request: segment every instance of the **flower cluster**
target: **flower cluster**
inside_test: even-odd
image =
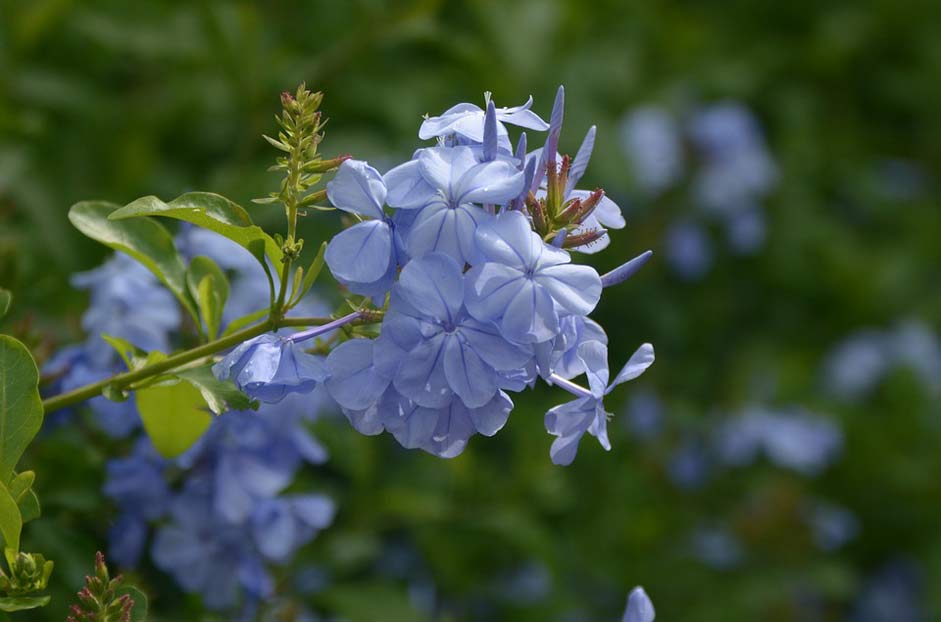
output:
[[[296,551],[331,522],[335,509],[332,500],[320,494],[285,493],[303,464],[323,464],[328,454],[308,432],[308,425],[330,401],[320,390],[311,395],[262,405],[258,411],[233,411],[213,420],[206,434],[186,454],[170,461],[159,456],[146,436],[136,436],[130,454],[107,462],[104,492],[120,510],[109,531],[110,554],[121,567],[136,568],[147,550],[157,566],[171,574],[185,591],[200,593],[209,608],[230,609],[238,603],[269,598],[274,590],[271,568],[288,563]],[[90,291],[91,306],[83,317],[83,326],[92,336],[82,345],[65,348],[47,366],[47,373],[58,374],[63,390],[122,371],[122,362],[113,349],[98,334],[117,336],[144,350],[170,350],[182,319],[176,301],[139,262],[119,253],[100,268],[75,276],[74,283]],[[184,227],[175,240],[184,257],[209,256],[230,275],[231,288],[223,325],[267,305],[267,278],[251,255],[232,242],[204,229]],[[88,402],[105,432],[118,437],[130,436],[141,426],[134,399],[116,403],[99,396]],[[294,308],[294,313],[321,314],[324,306],[309,295]],[[305,364],[323,367],[321,359],[298,350],[298,356]],[[285,337],[281,334],[264,336],[275,343]]]
[[[625,226],[620,210],[599,188],[591,191],[576,188],[588,164],[596,131],[592,127],[574,159],[557,153],[563,115],[564,90],[560,89],[548,124],[530,110],[531,100],[516,108],[497,108],[488,96],[486,110],[464,103],[423,121],[418,137],[438,141],[415,152],[413,158],[382,175],[364,161],[346,160],[326,189],[332,205],[360,220],[330,241],[324,258],[333,275],[353,293],[369,298],[384,311],[379,338],[347,340],[326,358],[326,387],[356,429],[368,435],[388,431],[403,445],[446,457],[459,455],[473,434],[493,435],[503,427],[514,404],[508,394],[533,386],[540,377],[575,394],[576,400],[548,411],[545,427],[557,438],[551,452],[554,463],[567,464],[573,460],[580,439],[587,431],[609,449],[603,398],[615,385],[640,375],[653,361],[653,347],[643,345],[620,374],[608,385],[607,336],[588,316],[598,304],[603,288],[624,281],[650,256],[647,252],[602,278],[592,267],[572,263],[570,251],[594,252],[608,245],[607,229]],[[513,151],[506,124],[549,133],[544,147],[528,153],[525,132]],[[266,352],[247,361],[260,367],[283,354]],[[581,373],[588,375],[590,390],[570,381]],[[219,369],[224,377],[234,377],[228,362]]]
[[[644,105],[628,113],[622,125],[623,148],[631,165],[636,185],[647,197],[655,197],[681,187],[687,188],[691,199],[706,219],[718,221],[724,229],[731,251],[740,254],[753,253],[764,243],[765,219],[760,203],[777,183],[777,168],[766,146],[758,121],[747,108],[736,102],[725,102],[698,108],[681,120],[665,108]],[[692,279],[702,277],[710,268],[713,254],[712,243],[700,219],[688,216],[673,223],[666,235],[667,260],[679,275]]]

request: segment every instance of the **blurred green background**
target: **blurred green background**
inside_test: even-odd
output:
[[[517,105],[533,94],[536,111],[547,119],[556,87],[565,84],[567,103],[562,149],[572,154],[589,125],[598,125],[596,149],[584,186],[603,186],[629,220],[607,251],[588,260],[604,271],[650,247],[655,259],[628,283],[608,292],[594,316],[609,332],[613,366],[646,340],[656,344],[658,359],[647,375],[613,394],[612,453],[586,438],[573,467],[552,466],[541,415],[562,397],[547,386],[521,397],[506,429],[492,439],[476,437],[462,456],[450,461],[400,449],[391,437],[363,438],[338,418],[318,422],[317,433],[331,451],[331,462],[303,475],[333,495],[340,507],[337,521],[299,554],[329,571],[330,584],[309,601],[324,614],[357,620],[619,620],[629,588],[643,583],[664,621],[929,620],[941,615],[941,468],[941,407],[935,385],[913,366],[894,366],[859,399],[841,399],[827,389],[825,366],[832,350],[860,329],[891,331],[903,321],[926,327],[917,347],[936,348],[941,322],[941,217],[935,173],[941,163],[941,5],[935,2],[616,2],[540,1],[156,2],[4,0],[0,3],[0,282],[17,295],[13,332],[32,341],[41,355],[80,338],[85,296],[68,285],[69,274],[97,266],[107,253],[71,228],[65,216],[71,203],[88,198],[125,203],[149,193],[169,199],[191,189],[212,190],[245,205],[277,183],[265,170],[273,155],[259,134],[271,132],[280,92],[302,81],[326,93],[326,155],[349,152],[384,171],[414,151],[421,117],[492,91],[498,105]],[[763,202],[767,238],[759,251],[743,258],[716,245],[711,269],[699,280],[680,279],[662,258],[670,224],[699,213],[682,192],[652,197],[639,192],[621,136],[624,116],[637,106],[741,101],[759,120],[779,178]],[[104,461],[122,447],[72,431],[41,438],[30,450],[45,516],[26,530],[35,548],[56,559],[54,606],[23,619],[60,619],[113,518],[100,490]],[[671,474],[686,450],[707,445],[719,423],[755,403],[771,409],[797,405],[839,424],[844,440],[840,457],[812,478],[761,459],[745,469],[699,464],[703,482],[682,486]],[[137,577],[150,591],[156,620],[194,619],[199,605],[148,566]],[[819,547],[804,510],[817,502],[842,507],[855,517],[855,535],[839,547]],[[634,394],[656,396],[662,407],[659,433],[649,440],[630,427],[626,403]],[[731,563],[716,563],[695,541],[705,529],[736,552]],[[339,225],[335,215],[318,215],[305,224],[308,239],[318,241]],[[376,571],[391,549],[410,560],[399,573]],[[257,221],[278,224],[279,213],[256,206]]]

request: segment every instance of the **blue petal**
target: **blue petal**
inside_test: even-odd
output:
[[[353,160],[346,160],[341,164],[334,179],[327,183],[327,195],[333,205],[341,210],[375,219],[383,219],[383,207],[387,192],[385,184],[382,177],[378,171],[363,161]]]
[[[394,385],[401,394],[422,406],[430,408],[438,408],[446,406],[452,399],[453,395],[445,377],[443,355],[444,335],[440,334],[423,342],[407,354],[394,378]]]
[[[385,405],[381,417],[386,428],[402,446],[408,449],[420,448],[429,444],[437,424],[438,416],[437,410],[422,407],[399,396],[399,399],[390,400],[389,404]]]
[[[469,438],[475,433],[475,428],[467,407],[457,399],[447,407],[435,410],[423,409],[429,411],[428,417],[433,412],[436,419],[436,425],[431,438],[428,442],[422,445],[422,449],[442,458],[453,458],[460,454],[466,446]]]
[[[423,315],[443,322],[454,323],[458,313],[463,305],[464,289],[462,266],[449,256],[439,253],[430,253],[411,261],[401,272],[396,289],[399,294],[416,309],[420,309]]]
[[[291,497],[290,502],[295,515],[306,525],[319,530],[328,527],[333,521],[336,511],[336,503],[327,496],[315,494],[308,494]]]
[[[611,383],[606,392],[610,392],[614,387],[622,383],[636,378],[642,374],[655,360],[655,355],[653,346],[649,343],[645,343],[631,356],[629,360]]]
[[[569,196],[584,173],[590,160],[594,145],[596,133],[596,126],[592,125],[589,129],[571,165],[569,172],[565,190],[566,196]]]
[[[609,372],[607,358],[607,346],[601,342],[592,340],[581,343],[577,348],[577,354],[583,363],[592,393],[599,397],[604,395],[608,389]]]
[[[437,190],[426,182],[421,173],[419,160],[410,160],[388,171],[384,177],[384,181],[388,189],[387,201],[389,205],[395,208],[409,210],[424,207],[433,201],[438,195]]]
[[[469,347],[488,365],[497,371],[508,371],[520,368],[532,358],[532,352],[519,345],[510,342],[497,333],[492,325],[467,318],[461,325],[460,332]]]
[[[534,275],[534,280],[548,291],[556,302],[566,310],[577,315],[587,315],[594,309],[601,297],[602,287],[600,276],[593,268],[587,266],[568,264],[562,264],[541,269]]]
[[[423,176],[428,183],[435,188],[444,192],[449,199],[456,197],[455,192],[462,176],[478,163],[470,147],[457,147],[449,148],[439,147],[422,150],[419,156],[420,169]]]
[[[548,432],[558,437],[552,444],[550,451],[550,456],[553,463],[559,465],[570,465],[576,456],[579,442],[596,417],[596,400],[588,398],[582,398],[555,407],[549,410],[545,417],[545,425]]]
[[[495,397],[482,407],[470,409],[469,414],[478,433],[487,436],[492,436],[504,426],[513,407],[513,402],[506,393],[500,391]]]
[[[642,587],[636,587],[631,592],[628,598],[626,608],[622,622],[653,622],[655,618],[655,611],[652,602]]]
[[[325,261],[336,278],[346,283],[372,283],[380,280],[385,276],[393,259],[392,233],[388,224],[382,220],[373,220],[359,223],[337,234],[329,243],[325,255]]]
[[[482,112],[478,106],[468,103],[460,103],[449,109],[439,116],[426,118],[420,127],[419,132],[419,139],[426,140],[436,137],[445,135],[454,132],[452,128],[455,122],[468,114],[478,114]]]
[[[483,406],[493,398],[497,390],[495,375],[492,367],[487,366],[476,353],[471,349],[462,345],[459,339],[455,335],[450,335],[446,338],[444,350],[444,372],[449,386],[461,399],[466,406],[474,408]]]
[[[480,225],[477,230],[476,239],[478,247],[487,260],[526,270],[534,265],[541,252],[542,241],[532,228],[527,218],[520,211],[504,211],[498,217]]]
[[[343,343],[332,351],[327,358],[326,365],[329,375],[325,384],[329,393],[341,406],[353,410],[365,410],[378,400],[389,384],[391,377],[379,375],[373,363],[373,354],[374,344],[372,339],[352,339]]]
[[[281,499],[264,499],[255,508],[252,515],[252,534],[260,552],[273,561],[285,561],[294,551],[298,544],[299,536],[296,523],[287,502]]]
[[[553,338],[559,331],[559,320],[552,297],[544,288],[529,280],[525,280],[507,307],[500,325],[503,333],[509,339],[522,343],[537,343]]]
[[[477,319],[483,321],[489,321],[496,320],[502,317],[508,305],[526,281],[523,272],[516,268],[507,266],[497,263],[486,263],[475,266],[465,274],[465,303],[470,314]]]
[[[485,203],[502,204],[519,195],[523,188],[523,173],[510,163],[503,161],[494,161],[478,164],[463,174],[452,196],[457,203]]]
[[[443,204],[437,203],[428,206],[421,210],[415,220],[409,233],[407,242],[409,254],[414,258],[433,252],[441,252],[453,258],[461,264],[477,262],[477,250],[474,236],[478,227],[478,223],[488,221],[488,214],[478,207],[467,204],[456,209],[447,207]]]

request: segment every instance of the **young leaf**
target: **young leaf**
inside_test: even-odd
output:
[[[5,316],[9,309],[12,301],[12,295],[7,289],[0,288],[0,320]]]
[[[76,228],[87,236],[111,248],[126,253],[146,266],[179,300],[197,322],[198,318],[195,302],[187,290],[185,278],[186,268],[174,245],[173,239],[169,232],[155,220],[147,218],[124,221],[114,221],[109,219],[110,214],[121,208],[114,204],[103,202],[81,202],[72,206],[69,212],[69,219]]]
[[[134,603],[130,613],[130,622],[146,622],[148,611],[148,598],[144,592],[132,585],[126,585],[118,588],[115,593],[117,597],[127,594]]]
[[[312,263],[305,276],[300,292],[296,292],[296,301],[300,301],[309,291],[316,281],[321,271],[324,264],[324,260],[327,243],[323,242],[320,247],[318,253]]]
[[[18,552],[20,543],[20,536],[22,528],[22,518],[18,505],[5,485],[0,485],[0,534],[3,538],[5,548]]]
[[[22,520],[24,524],[41,516],[41,506],[37,495],[34,490],[30,489],[21,497],[17,503],[21,514]]]
[[[134,361],[146,355],[146,353],[130,342],[122,338],[102,333],[101,338],[107,343],[112,346],[122,359],[126,365],[128,369],[132,369],[134,365]]]
[[[34,596],[0,597],[0,611],[9,612],[13,612],[33,609],[46,606],[50,601],[51,597],[48,595],[43,596]]]
[[[229,283],[224,273],[214,261],[208,257],[202,256],[197,256],[191,262],[187,275],[187,282],[191,293],[197,302],[206,328],[206,334],[209,339],[214,339],[218,332],[221,324],[224,306],[229,294]]]
[[[42,404],[38,390],[39,374],[36,364],[25,346],[12,337],[0,335],[0,482],[9,482],[14,469],[22,454],[41,426],[43,417]]]
[[[231,322],[223,333],[223,337],[236,332],[267,317],[270,311],[267,307],[246,315]]]
[[[259,227],[254,226],[246,210],[228,199],[217,194],[204,192],[192,192],[183,195],[167,203],[154,196],[143,197],[114,212],[109,218],[117,220],[143,216],[154,216],[167,217],[185,221],[218,233],[246,248],[253,241],[260,240],[264,245],[265,253],[275,266],[281,265],[282,253],[279,245]]]
[[[212,372],[211,366],[203,366],[178,372],[177,376],[188,382],[198,389],[212,412],[218,415],[230,410],[244,410],[257,408],[257,403],[243,393],[230,381],[219,380]]]
[[[10,484],[9,489],[11,495],[18,504],[24,496],[30,489],[35,479],[35,472],[31,471],[25,471],[14,476]]]
[[[202,435],[211,423],[211,416],[207,411],[207,404],[200,391],[188,382],[178,382],[174,384],[157,385],[136,391],[136,402],[145,429],[158,452],[166,458],[172,458],[180,455],[192,446]]]

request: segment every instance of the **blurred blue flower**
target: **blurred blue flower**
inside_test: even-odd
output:
[[[743,466],[754,461],[760,452],[775,464],[805,475],[817,475],[838,456],[843,444],[843,436],[838,426],[830,420],[798,410],[775,412],[760,408],[749,408],[741,415],[729,419],[718,428],[716,436],[716,451],[720,460],[731,466]]]
[[[694,439],[687,439],[680,444],[670,457],[667,467],[667,473],[672,483],[681,489],[692,490],[700,487],[705,484],[710,474],[711,466],[710,459],[702,442]]]
[[[718,527],[700,527],[694,531],[691,541],[692,553],[694,557],[706,565],[719,570],[729,570],[739,565],[744,559],[745,551],[739,540],[730,532],[726,529]]]
[[[661,433],[663,426],[663,403],[659,396],[651,390],[645,389],[633,393],[628,400],[624,412],[625,416],[624,422],[638,439],[645,441],[653,440]]]
[[[920,568],[911,561],[900,559],[888,563],[876,571],[867,581],[853,608],[850,619],[854,622],[922,622],[927,620],[924,598],[923,574]]]
[[[809,509],[807,518],[811,528],[815,544],[822,550],[828,552],[834,551],[840,548],[856,537],[860,531],[860,522],[852,512],[839,506],[828,503],[817,502]]]
[[[477,232],[477,244],[487,263],[477,264],[466,274],[467,286],[466,305],[472,316],[482,321],[498,323],[501,332],[507,339],[521,343],[537,343],[551,339],[560,332],[559,313],[568,313],[585,316],[592,311],[600,298],[602,288],[600,277],[592,267],[572,264],[567,252],[545,244],[531,228],[525,216],[516,210],[502,213],[492,221],[480,226]]]
[[[634,180],[643,191],[650,194],[657,194],[667,189],[677,182],[683,173],[684,161],[681,129],[674,116],[664,109],[652,106],[644,106],[631,111],[625,118],[621,126],[621,145],[630,162]]]
[[[704,228],[700,225],[691,221],[680,220],[675,223],[667,230],[664,243],[666,247],[666,258],[668,263],[680,277],[690,280],[696,280],[702,278],[711,268],[713,261],[713,251],[712,244]]]

